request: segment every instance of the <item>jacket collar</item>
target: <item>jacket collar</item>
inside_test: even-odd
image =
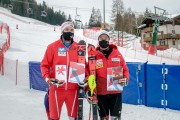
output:
[[[112,48],[112,51],[110,55],[111,57],[111,54],[115,54],[113,55],[118,54],[118,49],[116,45],[112,44],[111,44],[108,46]],[[96,51],[96,55],[101,57],[105,57],[103,54],[100,50],[100,46],[99,45],[96,49],[97,53]]]

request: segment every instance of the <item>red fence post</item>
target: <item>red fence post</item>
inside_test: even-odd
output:
[[[9,26],[7,26],[7,30],[8,38],[8,49],[10,46],[10,30]]]
[[[3,29],[6,29],[6,33],[8,37],[7,36],[6,41],[7,42],[3,43],[2,48],[0,48],[0,72],[3,76],[4,74],[4,54],[8,49],[10,46],[10,30],[8,25],[4,23],[1,23],[0,26],[0,34],[2,34]]]

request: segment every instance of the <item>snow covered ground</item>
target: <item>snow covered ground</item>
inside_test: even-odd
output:
[[[5,54],[5,75],[3,76],[0,75],[0,120],[46,120],[46,115],[43,103],[45,92],[29,89],[29,82],[28,61],[41,61],[45,51],[47,45],[55,40],[59,38],[60,34],[59,27],[54,32],[54,26],[48,25],[38,21],[17,16],[10,13],[2,8],[0,8],[0,12],[7,14],[5,15],[0,13],[0,20],[6,23],[10,26],[11,30],[11,47]],[[153,108],[142,106],[137,106],[133,105],[123,104],[122,120],[180,120],[180,111],[170,110],[164,111],[163,109]],[[138,60],[132,57],[128,57],[128,54],[130,55],[135,54],[130,52],[126,53],[126,60],[131,62],[134,61],[147,61],[145,60]],[[85,103],[84,108],[85,116],[85,120],[87,120],[88,113],[89,109],[89,105],[85,99],[84,101]],[[66,109],[64,105],[61,116],[61,120],[67,120]],[[17,86],[15,85],[16,77],[15,72],[16,74],[16,60],[18,60]],[[83,39],[82,31],[76,30],[76,35]],[[97,41],[93,41],[87,38],[84,38],[95,45]],[[20,19],[26,21],[31,22],[30,24],[17,20]],[[15,29],[17,23],[19,26],[19,30]],[[6,16],[10,15],[14,17]],[[32,23],[35,21],[37,23]]]
[[[28,87],[19,85],[15,86],[15,84],[9,79],[5,76],[4,77],[0,76],[0,83],[1,81],[0,88],[0,119],[5,120],[46,120],[46,115],[43,103],[45,92],[35,90],[31,89],[31,91]],[[153,108],[142,106],[123,104],[122,119],[123,120],[179,120],[180,116],[180,111],[170,110],[164,111],[163,109]],[[84,101],[84,112],[85,120],[88,120],[89,105],[85,99]],[[61,120],[68,120],[66,109],[64,104],[61,116]]]
[[[127,62],[144,62],[148,61],[148,63],[153,64],[160,64],[165,63],[171,65],[180,65],[180,50],[179,50],[175,48],[171,48],[162,51],[158,50],[157,51],[156,55],[152,55],[148,54],[148,51],[144,50],[141,45],[141,41],[140,43],[141,38],[136,36],[136,35],[129,34],[125,32],[123,32],[123,47],[119,47],[120,52],[122,53],[124,57]],[[86,36],[93,39],[89,39],[87,40],[94,43],[94,45],[97,45],[97,40],[93,40],[91,40],[96,38],[97,39],[97,35],[98,35],[96,31],[92,30],[90,30],[86,29],[85,32],[86,32]],[[118,44],[117,37],[117,32],[112,32],[111,30],[110,34],[112,43],[117,45]],[[120,37],[120,45],[122,44],[121,41],[122,40]],[[82,34],[79,34],[77,35],[82,37]],[[122,36],[121,34],[120,32],[120,36]]]

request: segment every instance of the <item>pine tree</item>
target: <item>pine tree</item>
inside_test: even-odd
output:
[[[92,11],[89,21],[89,27],[94,27],[96,23],[95,13],[96,15],[95,11],[95,8],[93,6]]]
[[[94,6],[92,9],[92,11],[89,21],[89,27],[101,27],[102,21],[102,17],[99,9],[95,10]]]
[[[131,8],[128,8],[124,14],[124,24],[123,28],[124,26],[124,31],[132,34],[134,30],[136,27],[136,19],[135,14],[136,13],[132,12]]]
[[[23,5],[22,0],[19,1],[21,2],[12,1],[11,3],[13,7],[12,13],[17,14],[22,16],[23,15],[22,11],[23,9]]]
[[[86,21],[84,28],[88,28],[88,23]]]
[[[10,0],[0,0],[0,4],[1,2],[2,6],[7,7],[9,3],[10,4],[11,4]]]
[[[23,11],[22,12],[22,16],[28,16],[27,11],[28,6],[29,8],[28,1],[29,0],[24,0],[23,7],[22,6]]]
[[[43,4],[39,4],[39,6],[36,1],[37,0],[12,0],[14,1],[6,0],[0,0],[0,6],[2,6],[6,8],[8,8],[8,4],[11,4],[13,7],[12,13],[22,16],[29,17],[45,22],[50,24],[57,25],[57,24],[60,25],[66,20],[66,16],[64,12],[58,11],[60,12],[54,11],[53,7],[48,7],[44,1]],[[46,17],[42,17],[41,14],[42,11],[44,11],[48,14],[47,15]],[[27,11],[30,7],[33,11],[33,14],[29,14]]]
[[[97,27],[101,27],[102,22],[102,18],[101,14],[100,9],[97,9],[96,15],[97,17]]]
[[[119,40],[120,35],[119,32],[120,30],[122,34],[122,38],[123,38],[124,24],[124,4],[122,0],[113,0],[112,7],[112,14],[111,18],[112,22],[114,22],[115,25],[114,30],[118,31],[118,39]],[[118,45],[120,46],[120,42],[118,41]]]
[[[150,12],[148,8],[146,8],[144,15],[144,16],[149,17],[150,16]]]
[[[124,30],[123,29],[123,20],[124,8],[124,4],[122,0],[113,0],[112,9],[112,14],[111,19],[113,23],[114,21],[115,25],[115,30],[120,31]]]

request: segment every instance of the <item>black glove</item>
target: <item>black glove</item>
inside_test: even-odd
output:
[[[98,101],[97,96],[96,98],[96,94],[95,92],[92,96],[91,93],[92,92],[88,91],[86,93],[86,97],[87,101],[91,104],[93,103],[97,103]]]
[[[123,86],[127,86],[128,84],[128,79],[126,78],[121,78],[123,79],[119,79],[119,84]]]
[[[59,80],[52,78],[46,78],[46,82],[50,85],[48,86],[53,86],[58,88],[58,87],[63,85],[65,82],[64,80]]]
[[[85,87],[87,86],[87,80],[84,82],[82,82],[78,83],[79,86],[84,88]]]

